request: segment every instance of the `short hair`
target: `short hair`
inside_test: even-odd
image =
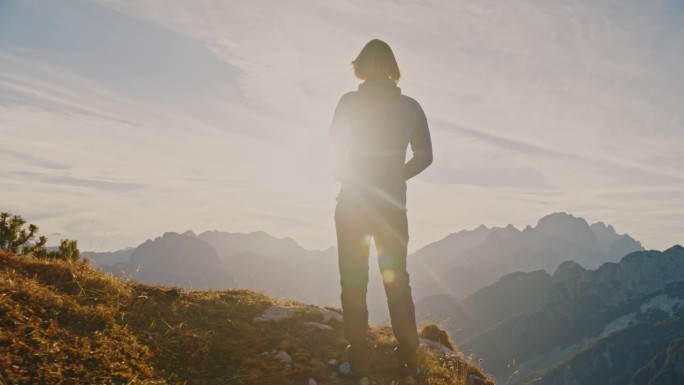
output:
[[[361,80],[366,80],[370,78],[381,78],[388,77],[398,83],[401,76],[394,54],[389,45],[385,42],[378,39],[373,39],[365,45],[355,60],[352,61],[355,76]]]

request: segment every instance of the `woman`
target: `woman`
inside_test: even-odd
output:
[[[341,183],[335,214],[345,336],[349,343],[347,351],[353,378],[362,384],[369,383],[368,376],[371,354],[367,340],[368,316],[366,297],[368,278],[368,260],[370,237],[374,239],[378,254],[378,260],[387,297],[393,330],[398,343],[397,359],[407,383],[416,383],[418,339],[414,308],[406,265],[408,234],[406,207],[406,181],[423,171],[432,163],[432,148],[426,116],[417,101],[402,94],[397,86],[400,76],[399,68],[391,48],[384,42],[376,39],[367,43],[352,64],[356,77],[362,81],[357,90],[343,95],[336,108],[330,130],[333,150],[335,176]],[[412,159],[405,163],[409,143],[413,153]]]

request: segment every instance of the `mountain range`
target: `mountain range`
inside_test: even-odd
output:
[[[198,234],[188,231],[182,234],[168,233],[152,242],[148,241],[137,247],[106,253],[83,252],[103,269],[145,282],[177,285],[186,288],[226,288],[237,287],[263,291],[272,296],[294,299],[322,305],[339,306],[339,278],[336,249],[318,250],[307,250],[290,238],[277,238],[261,231],[244,234],[218,231],[208,231]],[[504,228],[489,228],[482,226],[475,229],[451,234],[420,249],[407,257],[415,301],[437,294],[461,298],[495,282],[500,276],[517,271],[526,272],[542,269],[550,271],[565,260],[574,260],[589,268],[607,261],[616,261],[629,252],[643,249],[639,242],[627,235],[618,235],[613,227],[600,222],[590,225],[584,219],[563,213],[554,213],[542,218],[535,227],[528,227],[521,231],[510,225]],[[389,317],[380,278],[377,273],[371,275],[368,298],[371,320],[376,323],[385,321]],[[186,242],[187,244],[171,252],[166,242]],[[169,253],[169,258],[159,258],[164,253]],[[191,265],[186,265],[184,259],[192,260]],[[371,260],[371,269],[376,270],[375,263]]]
[[[276,297],[294,299],[320,304],[335,304],[339,295],[337,291],[338,285],[337,274],[336,249],[321,251],[306,250],[289,238],[279,239],[262,232],[244,234],[215,231],[208,231],[197,235],[191,230],[181,234],[169,232],[153,240],[148,240],[136,248],[106,253],[83,252],[83,255],[94,261],[100,268],[141,282],[173,285],[188,289],[214,289],[247,288],[266,292]]]
[[[435,294],[445,294],[458,298],[464,298],[478,290],[495,282],[503,275],[514,272],[529,272],[542,269],[551,274],[563,261],[574,261],[586,268],[596,268],[606,262],[615,262],[630,252],[643,250],[642,245],[627,234],[618,234],[613,227],[600,222],[589,225],[586,220],[564,213],[554,213],[541,218],[535,227],[528,226],[521,231],[511,225],[503,228],[481,226],[473,230],[454,233],[415,252],[409,259],[409,264],[415,297],[422,298]]]
[[[587,270],[575,262],[563,262],[552,276],[542,270],[526,273],[515,273],[504,276],[494,284],[478,291],[461,301],[453,297],[437,295],[420,300],[415,307],[420,320],[440,323],[449,330],[462,351],[474,353],[486,362],[486,366],[499,381],[514,384],[540,383],[547,384],[648,384],[637,378],[652,378],[665,372],[684,377],[681,362],[671,358],[681,353],[681,339],[684,335],[684,247],[675,246],[665,251],[637,251],[624,256],[618,263],[608,262],[593,270]]]

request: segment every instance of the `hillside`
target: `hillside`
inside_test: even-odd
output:
[[[427,297],[416,302],[416,312],[418,320],[425,322],[433,322],[442,326],[452,334],[454,341],[458,343],[485,330],[499,322],[538,305],[553,282],[553,278],[543,270],[526,273],[520,272],[512,273],[504,276],[496,283],[476,292],[462,301],[447,295],[435,295]]]
[[[71,263],[20,257],[0,252],[0,384],[265,384],[342,384],[336,375],[338,363],[344,361],[344,343],[340,322],[333,318],[326,321],[323,309],[298,303],[277,301],[262,294],[247,290],[201,291],[186,292],[177,288],[157,286],[122,280],[93,268],[87,263]],[[493,384],[472,361],[461,354],[445,354],[424,346],[436,343],[423,339],[424,345],[419,359],[428,384]],[[376,349],[372,372],[380,384],[393,384],[393,340],[390,328],[373,328],[370,334]],[[283,306],[290,316],[278,321],[258,322],[254,320],[275,305]],[[429,337],[426,333],[434,328],[422,330],[422,337]]]
[[[540,379],[544,385],[565,385],[569,384],[594,385],[616,385],[627,384],[631,385],[650,384],[672,385],[684,383],[684,371],[682,370],[683,338],[679,338],[684,330],[684,316],[653,323],[643,322],[616,332],[591,344],[569,359],[550,369],[533,375],[527,379],[516,383],[523,384],[539,383]]]
[[[551,278],[545,272],[517,273],[503,277],[495,284],[479,291],[461,302],[453,298],[435,296],[419,302],[417,308],[420,320],[444,324],[464,352],[473,352],[486,361],[488,370],[500,381],[516,373],[510,384],[543,377],[546,383],[611,384],[625,383],[652,360],[656,360],[649,370],[659,372],[663,370],[659,365],[674,354],[666,354],[670,342],[684,337],[684,328],[673,327],[684,319],[684,247],[675,246],[665,251],[641,251],[624,256],[619,263],[606,263],[596,270],[586,270],[573,262],[562,263]],[[597,381],[606,370],[616,382]],[[639,354],[622,355],[621,351],[635,351]]]

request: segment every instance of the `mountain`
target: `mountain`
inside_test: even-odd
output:
[[[550,273],[561,263],[568,260],[573,261],[588,269],[594,269],[606,262],[615,262],[628,253],[643,250],[641,244],[629,236],[617,234],[612,226],[607,226],[601,222],[590,225],[583,219],[564,213],[554,213],[540,219],[535,227],[527,227],[521,231],[510,225],[504,228],[488,228],[481,226],[474,230],[452,234],[415,252],[408,259],[415,297],[419,299],[435,294],[445,294],[458,298],[464,298],[478,290],[494,283],[503,275],[514,272],[529,272],[542,269]]]
[[[651,385],[684,384],[684,337],[670,342],[666,349],[658,354],[634,374],[630,380],[629,385],[647,384]]]
[[[290,298],[322,305],[336,305],[339,301],[339,276],[336,256],[323,252],[308,251],[293,255],[283,253],[272,255],[263,255],[252,252],[244,252],[224,259],[226,266],[229,266],[235,276],[238,287],[264,291],[270,295],[280,298]]]
[[[326,309],[290,301],[281,301],[250,290],[188,291],[119,279],[93,268],[88,264],[20,257],[0,251],[0,384],[117,384],[260,385],[345,384],[338,374],[347,353],[338,309]],[[432,325],[421,329],[419,360],[426,383],[437,385],[495,385],[476,364],[439,343],[437,336],[445,333]],[[369,338],[375,352],[371,374],[379,383],[388,384],[398,382],[394,351],[396,344],[389,328],[370,328]],[[174,234],[152,242],[170,244],[184,235]],[[285,319],[269,321],[266,316],[273,311],[285,315]]]
[[[234,276],[238,287],[264,291],[270,295],[282,298],[289,298],[324,305],[339,305],[339,279],[336,248],[323,251],[305,249],[290,238],[276,238],[264,232],[255,232],[247,234],[239,234],[216,231],[200,233],[197,237],[207,242],[216,250],[224,265]]]
[[[445,309],[438,315],[451,321],[447,327],[460,343],[460,350],[474,353],[485,361],[495,377],[501,381],[516,373],[516,378],[510,381],[550,377],[542,383],[577,384],[602,383],[588,381],[592,373],[599,379],[605,368],[598,365],[591,368],[583,364],[576,371],[585,375],[586,379],[567,377],[576,367],[570,360],[593,356],[618,357],[615,346],[636,346],[640,353],[629,357],[630,362],[617,358],[608,362],[615,378],[628,379],[657,355],[663,354],[672,340],[684,337],[684,328],[673,328],[684,315],[684,247],[675,246],[665,251],[641,251],[625,255],[619,263],[607,262],[595,270],[586,270],[574,262],[564,262],[550,277],[543,272],[517,273],[502,277],[496,284],[478,291],[461,302],[452,298],[451,312]],[[416,306],[423,320],[439,321],[422,312],[436,306],[425,299]],[[563,379],[552,382],[551,377]]]
[[[428,245],[407,257],[415,301],[435,294],[461,298],[495,282],[502,276],[515,271],[530,272],[544,270],[548,272],[565,258],[578,261],[586,267],[599,260],[612,258],[618,260],[617,254],[641,249],[640,244],[629,236],[617,234],[613,227],[600,222],[590,225],[583,219],[562,213],[556,213],[542,218],[535,228],[529,227],[522,232],[511,225],[501,228],[488,228],[483,225],[471,230],[454,233],[437,242]],[[217,253],[224,270],[232,276],[222,279],[214,272],[206,272],[213,277],[201,277],[201,271],[195,271],[192,281],[204,280],[216,282],[215,288],[238,287],[264,291],[268,294],[282,298],[291,298],[321,305],[339,306],[339,278],[336,249],[332,248],[322,251],[305,249],[290,238],[276,238],[264,232],[240,233],[209,231],[198,234],[189,231],[182,234],[188,242],[202,241],[211,246],[214,252],[203,246],[209,254],[206,260],[214,260]],[[110,253],[85,253],[99,266],[110,271],[126,271],[129,275],[135,272],[137,265],[120,262],[136,251],[138,259],[149,262],[148,273],[154,263],[165,264],[160,255],[163,251],[151,247],[144,250],[131,249]],[[389,319],[384,292],[372,252],[369,263],[371,270],[368,297],[371,321],[377,323]],[[143,280],[154,279],[163,284],[178,284],[179,277],[185,274],[185,268],[172,272],[177,263],[165,263],[166,276],[138,277]],[[197,247],[187,246],[194,251],[194,258],[200,258]],[[487,323],[473,321],[473,325],[483,325]],[[110,267],[118,261],[122,266]],[[173,280],[163,281],[173,275]],[[152,253],[148,259],[144,253]],[[529,299],[537,298],[530,294]]]
[[[290,238],[276,238],[264,232],[236,233],[209,231],[198,234],[190,231],[180,234],[169,232],[153,241],[149,240],[136,248],[126,249],[110,253],[84,253],[97,265],[104,270],[118,273],[131,278],[145,282],[179,286],[185,288],[226,289],[236,287],[262,291],[272,296],[293,299],[323,305],[339,305],[339,278],[336,249],[331,248],[323,251],[305,249]]]
[[[123,263],[130,261],[131,255],[135,249],[134,247],[127,247],[127,248],[111,252],[95,252],[87,251],[81,252],[81,255],[91,260],[95,265],[99,267],[110,268],[118,264]]]
[[[627,384],[631,385],[652,384],[682,384],[684,379],[684,353],[683,344],[684,316],[668,318],[658,322],[641,322],[591,343],[569,359],[550,369],[538,374],[534,374],[518,384],[542,383],[546,385],[614,385]]]
[[[265,256],[270,256],[278,254],[286,254],[295,255],[307,251],[291,238],[277,238],[261,231],[246,233],[234,233],[218,231],[207,231],[199,234],[197,237],[211,244],[220,254],[226,258],[248,252]]]
[[[176,286],[187,289],[225,289],[235,287],[235,280],[222,263],[220,257],[210,244],[188,233],[182,234],[169,232],[160,237],[144,242],[132,252],[129,261],[116,265],[110,269],[132,279],[142,282],[151,283],[159,283]]]
[[[554,280],[544,269],[528,273],[518,272],[509,274],[502,277],[497,283],[481,289],[462,301],[448,295],[435,295],[427,297],[416,302],[416,311],[417,319],[421,322],[433,322],[441,325],[450,332],[455,342],[460,343],[464,339],[482,332],[497,323],[525,310],[532,308],[542,301],[545,293],[550,287]]]

